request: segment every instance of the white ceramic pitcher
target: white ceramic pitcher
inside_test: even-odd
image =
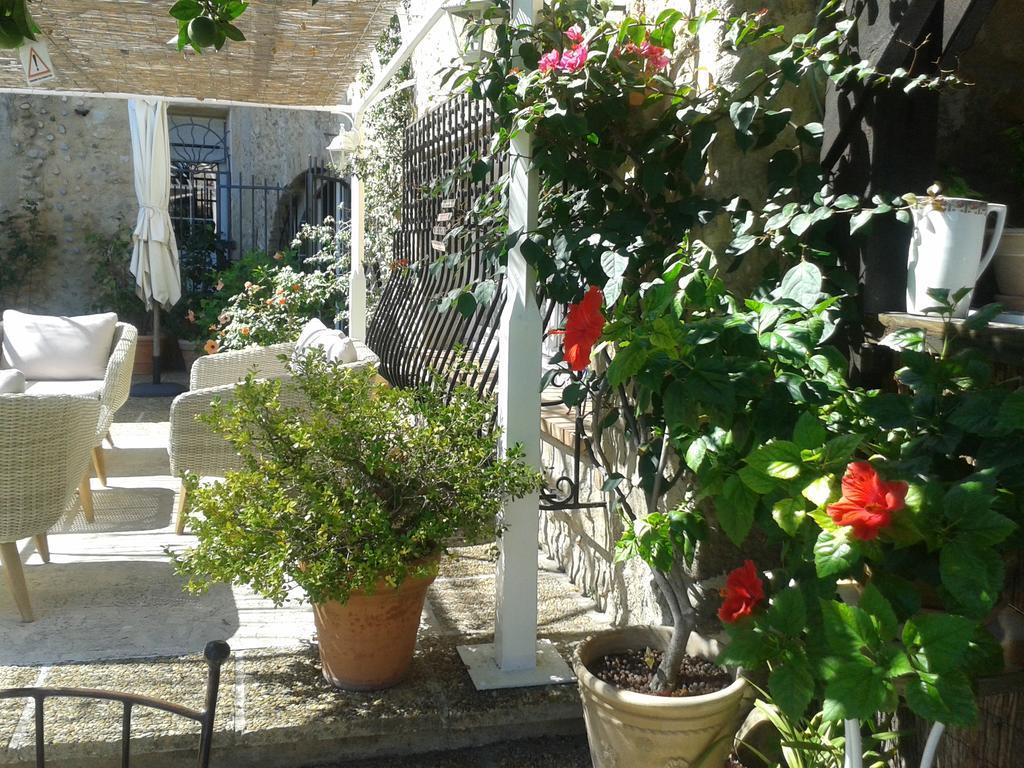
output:
[[[996,251],[1004,228],[1007,210],[1005,205],[963,198],[920,198],[911,208],[914,225],[909,251],[907,297],[907,313],[917,313],[937,303],[926,292],[931,289],[948,289],[951,295],[965,287],[973,289],[956,306],[954,317],[966,317],[971,301],[974,285],[991,261]],[[989,248],[983,249],[987,220],[992,213],[996,218]]]

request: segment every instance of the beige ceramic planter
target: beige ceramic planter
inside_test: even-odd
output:
[[[314,617],[324,678],[337,687],[350,690],[376,690],[394,686],[406,676],[411,666],[422,611],[429,586],[435,579],[439,558],[434,558],[429,576],[405,579],[396,589],[381,581],[372,592],[353,592],[345,603],[331,602],[314,604]]]
[[[1001,302],[1006,304],[1008,309],[1020,311],[1024,302],[1024,253],[1024,229],[1005,229],[999,244],[994,261],[994,268]],[[1011,300],[1006,301],[1003,297]]]
[[[574,660],[575,671],[578,678],[594,768],[715,768],[720,768],[731,750],[743,703],[748,686],[740,677],[722,691],[694,697],[661,697],[625,691],[601,681],[588,670],[587,665],[606,655],[639,648],[664,649],[671,635],[671,629],[664,627],[629,627],[592,636],[578,648]],[[686,648],[690,655],[714,659],[719,651],[717,642],[707,640],[693,633]]]

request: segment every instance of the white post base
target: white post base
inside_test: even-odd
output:
[[[540,639],[537,644],[536,664],[532,668],[506,671],[501,669],[497,663],[494,644],[468,645],[457,646],[457,650],[468,671],[476,690],[489,690],[573,683],[576,679],[573,672],[550,640]]]

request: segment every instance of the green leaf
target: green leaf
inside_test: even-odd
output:
[[[907,704],[914,713],[931,722],[941,722],[950,726],[971,726],[977,721],[978,713],[970,683],[964,672],[956,671],[940,675],[923,673],[906,684],[905,693]]]
[[[1007,429],[1018,430],[1024,430],[1024,389],[1017,389],[1006,397],[1001,406],[998,419],[999,423]]]
[[[465,317],[470,317],[476,311],[476,300],[472,294],[467,292],[460,293],[456,302],[456,309]]]
[[[899,629],[899,622],[891,604],[874,585],[869,583],[864,589],[861,595],[858,607],[870,616],[876,620],[881,637],[885,639],[891,639],[897,636]]]
[[[815,448],[821,445],[827,438],[827,433],[825,428],[817,418],[811,412],[804,412],[799,418],[794,428],[793,440],[801,449]]]
[[[198,0],[179,0],[169,9],[169,14],[176,19],[183,21],[188,21],[202,14],[202,8]]]
[[[975,630],[975,623],[964,617],[946,613],[921,613],[908,620],[904,626],[902,637],[904,645],[912,651],[912,660],[916,661],[917,666],[927,672],[938,673],[953,671],[961,669]]]
[[[722,529],[733,543],[739,546],[746,539],[754,520],[754,512],[758,498],[744,483],[739,476],[732,475],[724,482],[722,494],[716,499],[715,510],[718,521]]]
[[[812,699],[815,686],[809,663],[803,655],[788,654],[785,660],[771,672],[768,682],[768,689],[773,701],[786,715],[795,720],[802,718]]]
[[[758,667],[766,661],[770,652],[770,645],[765,642],[765,637],[759,632],[752,629],[729,629],[730,637],[729,641],[719,655],[717,661],[721,665],[731,667],[742,667],[746,669],[753,669]]]
[[[815,265],[809,262],[802,262],[789,270],[784,276],[778,290],[779,297],[791,300],[808,309],[813,308],[817,303],[821,294],[822,282],[823,278],[820,269]]]
[[[858,562],[861,556],[860,544],[851,537],[851,529],[844,527],[834,532],[827,530],[822,530],[813,547],[816,571],[821,579],[846,573]]]
[[[783,499],[773,504],[772,515],[778,527],[791,537],[795,536],[806,515],[803,504],[797,499]]]
[[[889,688],[885,676],[885,670],[875,666],[868,658],[860,657],[854,660],[842,661],[836,665],[831,680],[826,684],[823,716],[826,721],[836,721],[844,719],[868,720],[874,718],[878,712],[882,711],[888,697]]]
[[[836,198],[833,202],[834,207],[840,210],[850,210],[859,207],[860,203],[860,199],[854,195],[844,194]]]
[[[830,650],[839,657],[847,657],[859,655],[864,648],[872,648],[878,645],[879,636],[875,625],[868,614],[859,608],[836,600],[821,600],[820,602],[825,638]]]
[[[850,235],[854,234],[869,223],[873,217],[875,211],[871,210],[863,210],[851,217],[850,226]]]
[[[220,29],[228,39],[237,42],[244,42],[246,38],[240,29],[228,22],[222,22],[218,25]]]
[[[798,587],[790,587],[775,595],[766,614],[767,620],[772,628],[789,637],[798,637],[805,627],[807,619],[805,601],[802,593]]]
[[[609,365],[606,376],[610,385],[616,387],[628,380],[642,370],[647,360],[647,354],[644,348],[634,343],[617,349]]]
[[[803,496],[819,507],[824,506],[830,500],[832,493],[830,478],[826,477],[820,477],[803,488],[801,492]]]
[[[686,450],[684,459],[688,467],[694,472],[699,472],[704,463],[708,450],[708,442],[706,437],[702,436],[690,443]]]
[[[775,488],[775,484],[770,477],[760,470],[750,465],[742,467],[739,471],[738,475],[744,484],[752,491],[756,494],[766,494],[771,492]]]
[[[823,453],[823,462],[827,465],[838,463],[846,463],[851,459],[865,437],[859,434],[844,434],[830,440],[825,445]]]
[[[1004,570],[1002,558],[994,549],[977,545],[966,536],[958,536],[943,547],[940,553],[940,572],[943,586],[948,590],[969,615],[981,617],[991,611],[1003,590]]]
[[[794,443],[787,441],[774,441],[758,448],[747,457],[748,465],[772,478],[787,480],[796,478],[800,473],[802,468],[801,449]]]

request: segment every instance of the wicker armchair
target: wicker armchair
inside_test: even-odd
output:
[[[107,436],[116,413],[128,399],[131,386],[138,333],[135,327],[127,323],[117,322],[102,385],[95,383],[100,405],[92,449],[92,462],[98,478],[103,486],[107,483],[104,459],[102,449],[102,442]],[[91,522],[94,518],[89,474],[86,466],[80,479],[80,498],[86,519]],[[62,394],[60,390],[65,382],[37,382],[27,390],[27,394],[50,396]],[[3,324],[0,322],[0,343],[3,338]],[[77,388],[67,392],[78,394]],[[80,383],[73,382],[70,387]]]
[[[171,474],[180,477],[187,473],[203,476],[224,476],[227,472],[241,468],[241,461],[231,444],[205,424],[197,420],[197,416],[208,411],[213,401],[230,399],[235,386],[252,370],[261,378],[291,378],[286,364],[294,349],[294,343],[285,343],[264,347],[253,347],[199,358],[192,366],[189,391],[176,397],[171,405],[169,450]],[[353,340],[357,353],[357,360],[342,367],[376,366],[379,358],[361,342]],[[178,534],[183,534],[187,505],[186,493],[183,485],[178,500],[176,528]]]
[[[131,387],[138,336],[137,328],[129,324],[119,322],[116,327],[110,356],[106,368],[102,393],[100,400],[101,407],[92,452],[93,467],[102,485],[107,485],[106,469],[103,454],[102,441],[107,437],[116,413],[128,399]],[[86,518],[91,521],[93,516],[90,482],[88,474],[83,477],[81,496]]]
[[[101,410],[101,402],[91,397],[2,394],[0,398],[0,559],[17,606],[24,621],[32,621],[33,617],[17,543],[19,539],[34,537],[39,554],[48,562],[49,554],[46,533],[61,517],[73,500],[75,490],[87,468]]]

